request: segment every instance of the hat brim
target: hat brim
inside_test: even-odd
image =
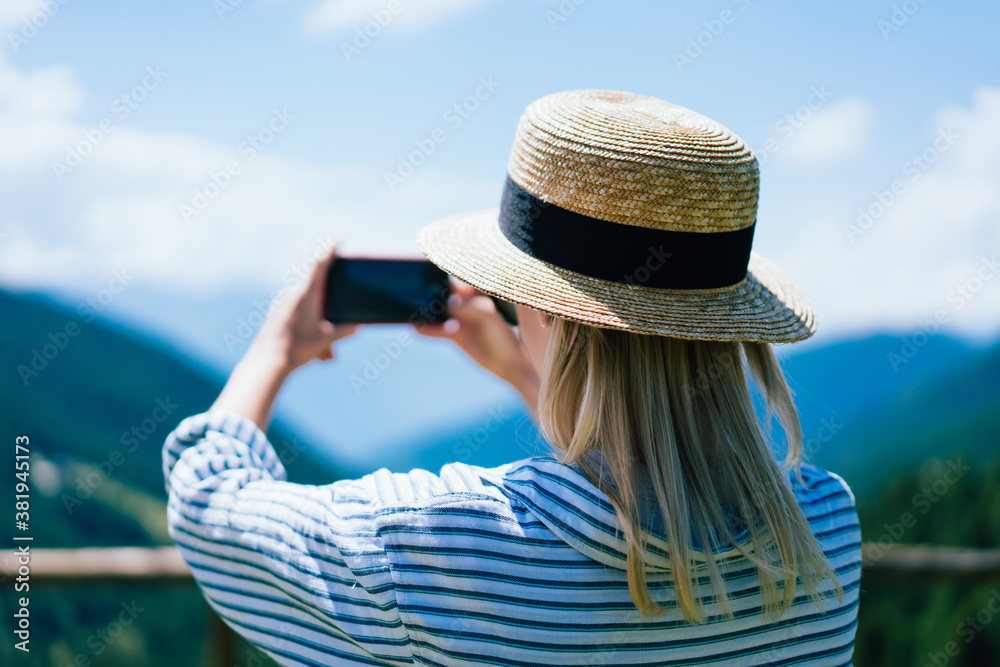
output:
[[[816,332],[815,312],[802,290],[778,266],[752,251],[747,278],[735,285],[718,289],[674,290],[642,286],[643,267],[636,267],[635,284],[596,279],[549,264],[524,253],[508,241],[498,226],[498,207],[460,214],[433,222],[420,231],[419,242],[422,252],[434,263],[457,278],[490,295],[560,317],[602,327],[688,339],[782,343],[803,340]]]

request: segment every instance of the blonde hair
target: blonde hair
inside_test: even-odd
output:
[[[645,618],[666,613],[651,596],[645,574],[646,533],[640,523],[639,492],[645,488],[641,467],[647,467],[663,521],[678,608],[691,624],[706,621],[701,600],[695,591],[696,578],[691,526],[701,544],[712,589],[723,613],[732,618],[732,610],[713,552],[725,542],[756,565],[765,615],[775,620],[794,602],[797,576],[814,602],[828,596],[819,592],[821,581],[831,576],[838,598],[843,601],[842,589],[783,473],[793,467],[800,483],[801,430],[789,387],[768,343],[689,340],[600,328],[553,317],[539,395],[538,420],[542,433],[556,449],[556,456],[566,464],[578,463],[587,478],[607,494],[623,528],[627,545],[627,574],[630,596]],[[767,425],[775,412],[787,435],[787,455],[780,468],[756,416],[749,391],[745,365],[761,387],[767,403]],[[750,544],[739,545],[722,510],[724,503],[737,511],[749,530]],[[604,457],[614,484],[606,484],[587,458],[595,450]]]

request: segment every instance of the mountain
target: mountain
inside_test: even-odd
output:
[[[877,336],[818,349],[783,360],[783,365],[797,399],[804,441],[813,463],[842,475],[859,497],[868,497],[900,469],[914,467],[931,458],[947,459],[963,453],[981,458],[993,457],[1000,442],[1000,343],[982,349],[942,335],[925,339],[924,346],[905,347],[914,337]],[[903,349],[912,354],[908,359],[901,353]]]
[[[807,461],[842,475],[861,499],[872,494],[899,469],[918,465],[927,458],[949,458],[961,451],[980,456],[990,456],[1000,442],[995,434],[1000,433],[1000,346],[996,344],[984,350],[943,335],[924,339],[922,346],[905,347],[914,337],[878,335],[811,349],[803,353],[787,353],[778,347],[779,359],[794,395],[800,418]],[[390,460],[371,464],[401,472],[415,467],[436,470],[445,462],[459,460],[487,467],[551,451],[525,412],[513,410],[494,432],[485,431],[489,418],[487,411],[438,432],[401,443]],[[782,456],[786,442],[779,426],[774,431],[775,451]],[[907,360],[893,366],[891,354]]]
[[[76,312],[43,297],[0,293],[0,367],[4,368],[0,391],[0,431],[8,438],[23,434],[30,436],[33,465],[31,472],[36,491],[31,498],[35,544],[48,547],[167,543],[161,451],[164,438],[181,419],[209,408],[220,391],[225,379],[157,342],[104,322],[86,307]],[[309,442],[302,442],[278,419],[268,433],[294,482],[325,483],[341,478],[341,471],[319,455]],[[7,475],[0,486],[5,491],[15,480]]]
[[[167,432],[183,417],[206,409],[217,395],[225,378],[156,341],[137,338],[133,332],[41,297],[0,293],[0,315],[9,325],[0,330],[0,350],[6,371],[0,390],[0,421],[6,432],[31,434],[35,449],[55,467],[41,467],[42,477],[59,478],[42,487],[53,493],[53,506],[65,518],[89,489],[97,499],[71,514],[77,529],[55,526],[62,544],[116,543],[112,533],[133,526],[119,537],[141,543],[162,541],[157,527],[130,519],[112,530],[96,509],[104,495],[130,499],[130,507],[146,506],[137,498],[163,498],[160,446]],[[775,348],[795,395],[809,461],[843,475],[860,497],[873,493],[896,469],[934,457],[947,458],[961,451],[986,455],[996,448],[1000,405],[1000,345],[980,349],[942,334],[928,337],[876,335],[796,352],[794,345]],[[270,432],[271,439],[291,460],[287,467],[292,481],[322,483],[381,467],[402,472],[418,467],[433,471],[454,460],[488,467],[551,451],[524,410],[491,407],[464,419],[404,438],[389,453],[375,454],[360,467],[357,460],[338,464],[328,441],[322,450],[298,440],[278,418]],[[422,386],[429,372],[413,354],[408,366],[399,365],[397,383]],[[90,490],[86,480],[109,479],[102,468],[116,481]],[[115,449],[123,452],[120,466],[108,458]],[[784,447],[780,428],[774,433],[778,452]],[[154,420],[169,409],[170,413],[162,423]]]
[[[793,392],[797,393],[796,400],[803,422],[803,430],[808,431],[808,425],[833,412],[852,418],[879,409],[881,400],[888,396],[903,394],[927,382],[929,378],[952,367],[963,364],[976,356],[976,350],[962,341],[944,336],[931,338],[908,359],[899,354],[908,337],[875,335],[858,339],[845,340],[799,354],[794,345],[778,346],[776,350]],[[898,355],[905,361],[899,364],[893,356],[890,363],[890,355]]]

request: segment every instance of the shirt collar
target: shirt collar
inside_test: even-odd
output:
[[[619,569],[626,569],[627,545],[621,525],[607,495],[585,477],[578,464],[566,465],[553,456],[536,456],[510,464],[504,479],[504,488],[526,505],[533,514],[569,545],[594,560]],[[647,525],[651,513],[653,517],[646,548],[646,571],[667,571],[671,569],[667,540],[650,478],[647,473],[643,522]],[[693,553],[695,568],[705,565],[707,558],[692,530]],[[737,549],[729,547],[715,552],[717,560],[741,556]],[[735,535],[742,548],[749,544],[749,533],[744,529]],[[596,470],[601,470],[599,454],[594,453]],[[601,476],[610,483],[608,473]]]

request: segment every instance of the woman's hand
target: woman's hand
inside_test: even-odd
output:
[[[313,359],[329,360],[335,357],[331,346],[335,341],[354,334],[358,326],[335,326],[325,319],[323,312],[326,275],[330,265],[334,260],[336,249],[335,245],[324,258],[317,262],[308,280],[302,286],[286,288],[275,299],[261,327],[242,360],[238,363],[222,392],[210,409],[233,412],[253,420],[262,430],[266,432],[274,401],[290,373]]]
[[[301,286],[287,288],[278,294],[248,353],[275,360],[284,365],[289,373],[314,359],[326,361],[334,358],[332,343],[353,334],[358,330],[356,325],[335,325],[325,319],[323,312],[326,275],[330,265],[335,259],[336,243],[326,256],[317,262],[305,284]]]
[[[449,302],[450,319],[444,323],[430,323],[414,326],[417,332],[428,337],[451,339],[482,367],[511,384],[519,391],[532,411],[536,410],[538,391],[540,381],[536,370],[514,330],[500,316],[489,296],[469,285],[453,280],[452,296]]]

